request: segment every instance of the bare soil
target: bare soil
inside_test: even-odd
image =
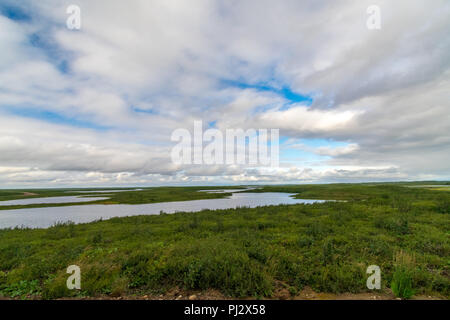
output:
[[[37,193],[25,192],[23,192],[23,195],[26,196],[32,196],[39,195]]]
[[[401,300],[400,298],[396,298],[389,289],[383,291],[360,293],[344,293],[340,294],[326,293],[319,293],[306,286],[302,291],[292,296],[287,289],[279,287],[281,288],[276,289],[273,296],[269,298],[264,298],[260,300]],[[63,300],[71,299],[92,300],[230,300],[235,299],[226,296],[216,290],[211,289],[204,291],[197,291],[183,290],[178,288],[174,288],[164,294],[158,295],[128,295],[115,297],[107,296],[76,298],[63,298]],[[441,300],[445,298],[437,296],[418,295],[411,298],[414,300]],[[241,300],[251,300],[255,298],[244,298]]]

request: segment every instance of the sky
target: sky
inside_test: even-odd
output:
[[[29,1],[0,0],[0,188],[43,187],[263,184],[433,180],[450,180],[450,2],[446,0],[349,1],[245,0],[216,1],[212,0],[111,0]],[[170,138],[173,131],[179,128],[193,129],[194,120],[222,131],[232,128],[278,128],[280,135],[280,162],[278,167],[239,165],[178,165],[171,160],[171,151],[175,144]],[[73,4],[80,7],[81,28],[76,31],[66,27],[67,7]],[[369,29],[367,8],[372,4],[380,8],[380,29]]]

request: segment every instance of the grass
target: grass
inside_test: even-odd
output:
[[[407,188],[400,184],[343,184],[338,185],[267,186],[257,192],[279,191],[296,193],[298,198],[347,200],[342,202],[330,202],[307,205],[286,205],[183,213],[127,217],[76,225],[72,223],[59,224],[47,229],[0,229],[0,295],[27,298],[34,295],[46,299],[52,299],[60,297],[162,293],[176,286],[187,289],[216,289],[231,297],[272,297],[276,282],[285,283],[293,293],[308,285],[318,292],[340,293],[349,292],[366,292],[367,266],[375,264],[381,267],[382,289],[390,288],[399,297],[408,298],[415,294],[436,294],[450,298],[449,264],[450,193],[422,188]],[[177,197],[206,196],[196,191],[204,188],[166,188],[146,190],[139,195],[125,192],[114,195],[116,200],[137,203]],[[73,264],[81,266],[81,290],[68,291],[66,267]]]
[[[414,294],[413,285],[413,281],[416,264],[415,256],[402,251],[398,251],[395,255],[394,268],[394,272],[391,283],[391,288],[395,296],[402,298],[407,299],[411,298]]]
[[[414,294],[414,290],[412,288],[412,277],[409,271],[403,268],[397,268],[394,273],[392,279],[391,286],[392,290],[395,296],[402,298],[407,299],[411,298]]]

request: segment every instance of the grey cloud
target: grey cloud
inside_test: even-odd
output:
[[[450,4],[446,0],[377,1],[382,11],[382,30],[369,32],[365,25],[367,8],[373,1],[280,1],[248,1],[228,2],[199,0],[194,2],[174,1],[79,1],[82,11],[82,30],[73,33],[65,28],[65,2],[46,1],[18,3],[6,0],[5,4],[19,6],[35,18],[20,24],[0,15],[0,46],[5,49],[0,56],[0,167],[17,168],[20,172],[1,173],[0,183],[78,183],[135,183],[230,182],[343,181],[436,178],[450,178],[450,120],[449,116],[450,68]],[[293,163],[296,169],[286,171],[287,160],[282,158],[283,167],[271,173],[246,167],[206,166],[183,168],[170,164],[170,133],[177,128],[191,129],[194,120],[215,121],[218,128],[279,128],[281,135],[296,140],[315,138],[346,142],[350,146],[337,148],[317,148],[309,152],[328,157],[322,164],[323,168],[309,168],[307,163]],[[104,126],[106,131],[21,118],[4,111],[12,106],[26,107],[38,111],[51,111],[72,119]],[[293,104],[274,92],[224,86],[221,80],[234,80],[249,84],[265,84],[278,88],[286,86],[299,93],[314,95],[313,106]],[[41,47],[30,46],[29,37],[37,33],[45,35],[58,53],[58,61],[54,61]],[[56,64],[62,60],[67,61],[70,73],[61,72]]]

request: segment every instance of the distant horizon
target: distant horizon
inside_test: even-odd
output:
[[[63,186],[41,187],[15,187],[5,188],[0,186],[0,190],[28,190],[37,189],[35,190],[44,189],[122,189],[145,188],[152,188],[175,187],[228,187],[251,186],[271,186],[294,185],[318,185],[341,184],[368,184],[375,183],[373,184],[394,183],[450,183],[450,179],[448,180],[424,180],[384,181],[375,181],[353,182],[325,182],[303,183],[273,183],[243,184],[212,184],[208,185],[202,184],[195,184],[161,185],[130,185],[122,186],[124,185],[104,186]]]

